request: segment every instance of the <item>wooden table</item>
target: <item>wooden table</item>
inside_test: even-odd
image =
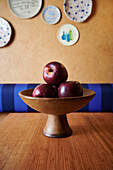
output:
[[[52,138],[46,137],[41,133],[47,118],[47,115],[38,113],[11,113],[4,119],[0,121],[0,170],[113,170],[113,113],[80,113],[72,113],[68,115],[68,120],[71,127],[73,131],[73,135],[69,137],[65,138]]]

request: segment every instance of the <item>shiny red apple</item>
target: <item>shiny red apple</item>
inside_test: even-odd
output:
[[[54,61],[55,62],[51,62],[46,65],[43,70],[43,79],[44,79],[46,83],[51,84],[57,86],[58,86],[62,83],[66,81],[68,77],[68,73],[66,69],[63,64],[62,64],[58,62]]]
[[[83,94],[83,88],[81,84],[77,81],[66,81],[68,82],[61,83],[59,87],[58,88],[58,95],[60,98],[63,97],[69,97],[82,96]]]
[[[56,90],[52,85],[48,84],[41,84],[37,86],[36,86],[34,90],[33,91],[32,96],[35,97],[43,97],[52,98],[57,97]]]

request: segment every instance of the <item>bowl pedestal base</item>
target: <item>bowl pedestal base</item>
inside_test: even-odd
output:
[[[46,136],[56,138],[60,138],[67,137],[72,135],[72,131],[70,127],[69,126],[67,119],[67,116],[65,115],[48,115],[48,118],[45,126],[42,131],[42,133]]]

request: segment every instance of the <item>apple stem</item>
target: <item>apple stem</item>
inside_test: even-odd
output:
[[[53,69],[51,68],[49,68],[49,72],[53,72]]]

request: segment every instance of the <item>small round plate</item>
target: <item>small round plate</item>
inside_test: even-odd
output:
[[[66,15],[69,19],[74,21],[77,22],[82,22],[86,20],[91,14],[92,10],[92,0],[64,0],[64,11]]]
[[[66,46],[70,46],[74,44],[78,41],[79,35],[78,29],[74,26],[70,24],[67,24],[63,25],[59,28],[57,33],[57,37],[60,43]]]
[[[43,10],[42,17],[43,19],[46,23],[51,24],[55,24],[60,20],[61,14],[59,9],[55,6],[48,6]]]
[[[12,30],[11,32],[11,27],[8,22],[4,19],[0,17],[0,47],[4,47],[10,40],[11,34]]]
[[[34,17],[40,10],[42,5],[42,0],[33,0],[35,1],[31,0],[18,0],[20,1],[14,0],[8,0],[8,4],[10,9],[14,15],[20,18],[26,19]]]

